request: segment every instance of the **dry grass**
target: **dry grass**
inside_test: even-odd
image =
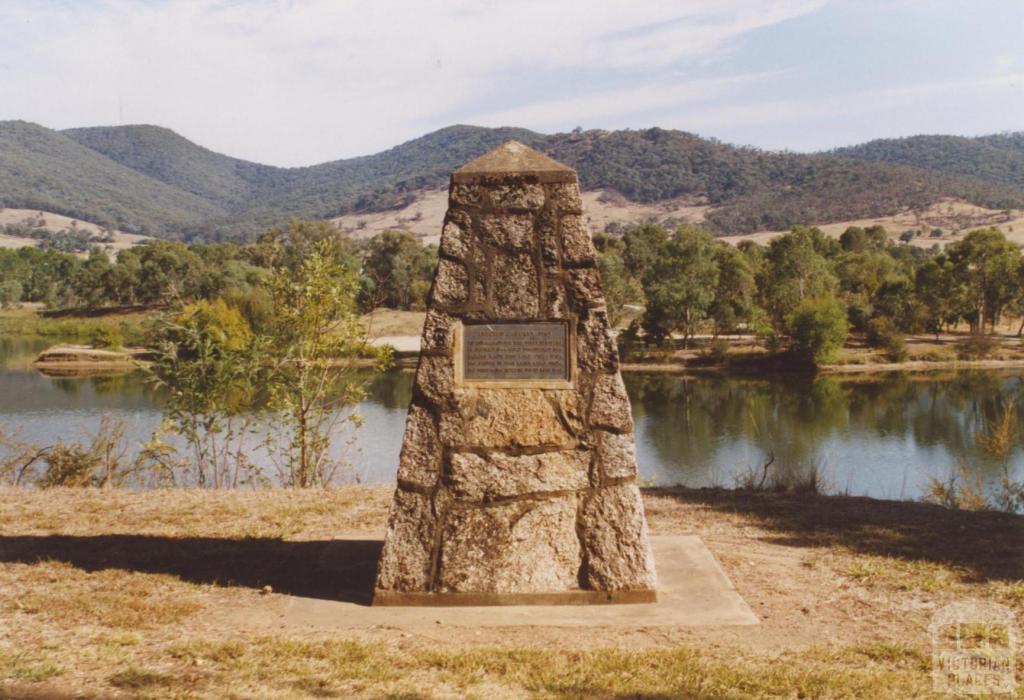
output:
[[[73,220],[77,229],[99,235],[103,229],[98,225],[51,212],[43,212],[43,227],[53,232],[71,228]],[[0,208],[0,225],[23,223],[27,218],[38,219],[39,211],[35,210],[8,208]],[[151,240],[150,237],[115,231],[113,242],[102,246],[112,253],[131,247],[140,241]],[[38,245],[38,241],[30,238],[23,238],[4,235],[0,235],[0,248],[13,248],[30,247]]]
[[[332,220],[345,233],[356,238],[368,238],[388,230],[401,230],[411,232],[427,244],[438,244],[444,216],[447,210],[448,196],[446,190],[419,191],[415,201],[404,208],[380,212],[369,212],[342,216]],[[649,221],[662,221],[667,219],[684,220],[690,222],[701,222],[709,207],[700,203],[682,200],[672,200],[651,204],[631,202],[618,194],[602,190],[582,192],[584,212],[591,230],[595,232],[603,231],[611,223],[633,225]]]
[[[85,535],[101,533],[105,535],[161,535],[177,537],[262,538],[314,539],[335,537],[339,532],[379,532],[383,527],[391,492],[377,487],[348,486],[344,488],[325,491],[305,490],[211,491],[173,489],[141,492],[122,490],[74,489],[23,490],[0,488],[0,533],[25,535]]]
[[[203,686],[220,686],[215,696],[228,696],[218,682],[228,678],[239,693],[277,697],[456,697],[473,698],[742,697],[846,697],[903,698],[927,692],[921,651],[906,649],[873,658],[858,647],[834,652],[816,649],[769,659],[701,652],[691,647],[638,651],[603,649],[590,651],[490,648],[447,650],[404,649],[399,645],[371,644],[348,641],[308,641],[270,637],[243,643],[190,642],[171,649],[170,654],[187,665],[204,669]]]
[[[906,211],[891,216],[826,223],[806,222],[818,225],[828,236],[837,237],[850,226],[883,225],[895,240],[906,229],[924,230],[925,234],[912,240],[914,246],[929,248],[936,244],[943,246],[960,238],[964,232],[978,228],[993,226],[1003,231],[1012,242],[1024,243],[1024,211],[1012,210],[1008,219],[1003,210],[989,209],[954,199],[943,199],[918,212]],[[425,243],[438,244],[444,215],[447,208],[447,193],[444,189],[418,192],[416,201],[404,208],[390,211],[347,215],[333,220],[346,234],[359,238],[371,237],[386,230],[404,230],[413,233]],[[633,225],[649,221],[674,220],[701,223],[711,207],[699,202],[678,200],[649,204],[632,202],[613,192],[595,190],[582,193],[585,215],[592,232],[602,232],[611,223]],[[722,239],[735,244],[742,240],[752,240],[763,245],[785,231],[762,231],[749,234],[728,236]],[[929,235],[934,228],[941,228],[944,233],[935,239]]]
[[[405,311],[383,308],[379,308],[363,317],[370,338],[402,336],[412,336],[418,339],[422,333],[425,316],[425,312]]]
[[[438,627],[429,616],[422,626],[343,628],[291,627],[285,620],[254,623],[280,595],[330,596],[318,587],[316,562],[330,541],[343,533],[381,534],[391,493],[389,487],[347,487],[329,491],[261,491],[253,492],[48,490],[0,491],[0,696],[26,697],[257,698],[498,698],[753,697],[881,698],[930,696],[928,621],[936,607],[965,596],[1004,602],[1024,614],[1024,584],[1019,560],[1024,518],[990,513],[959,513],[921,504],[703,490],[653,489],[645,495],[653,532],[700,534],[763,623],[753,628],[613,628],[588,631],[542,627],[498,628]],[[268,579],[275,583],[269,597],[260,590]]]
[[[178,623],[201,608],[198,598],[189,591],[183,591],[175,577],[128,572],[112,569],[86,573],[67,563],[44,560],[35,564],[13,564],[4,567],[1,579],[5,584],[0,590],[0,609],[6,614],[36,616],[58,624],[94,624],[106,627],[138,630]]]
[[[985,208],[962,200],[947,198],[936,202],[919,212],[908,210],[889,216],[866,219],[815,224],[828,236],[838,237],[850,226],[868,227],[878,225],[885,227],[892,238],[896,239],[905,230],[924,230],[924,235],[912,239],[911,244],[917,247],[929,248],[936,244],[944,246],[961,238],[963,234],[970,230],[992,226],[1001,230],[1011,241],[1019,243],[1024,242],[1024,211],[1010,210],[1008,218],[1005,211]],[[781,231],[762,231],[749,234],[724,237],[733,244],[745,239],[752,240],[762,245],[785,232]],[[943,236],[933,238],[929,234],[935,227],[943,230]]]

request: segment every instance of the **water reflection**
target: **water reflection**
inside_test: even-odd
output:
[[[651,483],[733,486],[738,476],[758,468],[774,453],[773,471],[796,478],[817,468],[835,491],[886,498],[919,498],[929,475],[944,477],[961,461],[992,484],[1002,476],[1002,461],[986,456],[976,445],[976,435],[1002,415],[1003,402],[1024,403],[1024,379],[1016,372],[953,372],[942,375],[887,375],[876,377],[682,377],[652,374],[626,375],[636,423],[638,459],[642,478]],[[19,431],[22,438],[45,445],[61,440],[88,440],[105,414],[125,421],[128,437],[135,450],[161,423],[162,394],[139,374],[69,378],[48,378],[10,359],[39,349],[7,340],[0,342],[0,424]],[[398,370],[382,374],[365,373],[366,398],[356,409],[366,421],[357,434],[353,478],[372,483],[393,482],[414,373]],[[1024,455],[1018,446],[1009,459],[1019,479]],[[1024,410],[1019,411],[1020,430],[1024,435]]]
[[[990,483],[1002,475],[1002,461],[982,453],[975,436],[1001,417],[1005,400],[1022,404],[1022,381],[1019,375],[975,372],[939,376],[887,375],[879,378],[793,377],[784,379],[690,378],[636,374],[625,377],[634,405],[640,459],[655,482],[677,482],[693,486],[734,484],[736,477],[763,464],[773,452],[776,458],[772,468],[791,475],[806,474],[812,467],[823,471],[834,490],[892,498],[919,496],[928,476],[946,476],[950,468],[963,462]],[[1010,456],[1010,464],[1020,472],[1021,452],[1019,445]],[[1024,418],[1018,410],[1019,427],[1024,429]]]

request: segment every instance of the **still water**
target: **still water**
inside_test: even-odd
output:
[[[872,377],[683,377],[651,374],[626,374],[625,380],[633,404],[640,476],[648,484],[732,487],[743,474],[756,470],[774,453],[773,473],[805,474],[815,468],[830,491],[890,499],[919,499],[930,476],[945,478],[962,464],[988,484],[999,483],[1005,461],[986,456],[977,446],[977,436],[999,418],[1007,400],[1024,410],[1024,371],[910,375],[890,374]],[[161,395],[138,374],[80,378],[51,378],[34,371],[29,363],[47,344],[45,340],[0,339],[0,426],[27,441],[48,445],[58,440],[89,440],[105,414],[122,421],[133,446],[145,441],[161,423]],[[367,397],[356,409],[366,422],[354,433],[356,445],[345,452],[354,466],[349,478],[368,483],[393,482],[413,379],[411,371],[396,371],[369,378]],[[1024,476],[1024,454],[1018,446],[1007,461],[1012,476]]]

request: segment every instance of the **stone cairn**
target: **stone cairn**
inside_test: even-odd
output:
[[[595,253],[585,220],[575,171],[513,140],[464,166],[452,175],[449,199],[399,465],[398,480],[377,577],[374,603],[396,605],[478,605],[546,603],[649,602],[655,599],[655,571],[637,478],[631,409],[619,370],[617,349],[609,325]]]

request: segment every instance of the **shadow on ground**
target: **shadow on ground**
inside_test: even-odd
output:
[[[875,500],[870,498],[716,489],[674,488],[644,488],[645,496],[673,499],[688,507],[687,519],[700,518],[692,509],[706,508],[752,518],[752,523],[777,533],[767,541],[794,547],[838,546],[855,553],[945,564],[965,568],[971,581],[1001,580],[1014,582],[1024,580],[1024,516],[997,512],[959,511],[917,502]],[[650,515],[658,517],[657,504],[648,501]]]
[[[116,569],[173,575],[194,583],[261,588],[268,585],[277,593],[349,602],[368,605],[371,601],[377,562],[383,543],[377,540],[288,541],[266,538],[232,539],[222,538],[115,535],[79,536],[50,535],[46,536],[0,536],[0,563],[32,563],[43,560],[62,561],[86,571]]]

